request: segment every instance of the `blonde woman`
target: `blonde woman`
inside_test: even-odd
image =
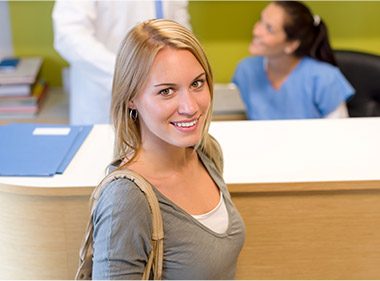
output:
[[[245,235],[244,224],[232,201],[222,177],[222,158],[218,144],[208,133],[212,109],[213,81],[211,69],[205,54],[198,41],[190,31],[177,23],[167,20],[151,20],[139,24],[129,32],[122,44],[117,57],[113,87],[111,112],[115,129],[117,157],[121,159],[119,167],[137,172],[151,183],[157,196],[162,214],[164,226],[164,246],[163,279],[234,279],[237,259],[243,244]],[[101,195],[94,216],[94,238],[93,279],[141,279],[151,246],[151,217],[147,201],[135,184],[127,179],[119,179],[110,183]]]

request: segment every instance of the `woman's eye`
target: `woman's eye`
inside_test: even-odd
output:
[[[266,28],[269,33],[273,33],[273,27],[269,25],[266,25]]]
[[[199,88],[203,86],[204,82],[204,80],[197,80],[192,83],[192,87],[197,88]]]
[[[169,88],[165,89],[164,89],[160,91],[159,92],[160,95],[167,96],[171,95],[173,93],[173,89]]]

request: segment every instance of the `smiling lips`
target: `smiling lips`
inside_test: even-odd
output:
[[[251,42],[251,44],[258,45],[260,45],[261,44],[261,40],[256,37],[254,37]]]
[[[177,127],[182,128],[190,128],[194,126],[198,123],[199,118],[196,119],[191,121],[185,122],[172,122],[170,123]]]

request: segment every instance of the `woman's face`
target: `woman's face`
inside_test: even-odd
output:
[[[262,11],[260,20],[254,25],[253,30],[253,38],[249,46],[249,50],[252,55],[255,55],[271,57],[277,56],[285,54],[285,50],[289,43],[287,41],[286,34],[283,27],[285,22],[286,15],[284,10],[279,6],[273,3],[271,3]]]
[[[145,86],[130,105],[130,106],[138,110],[143,146],[152,146],[158,149],[173,146],[184,148],[198,144],[202,137],[202,133],[205,123],[206,116],[209,110],[211,101],[209,87],[206,80],[206,73],[198,61],[190,51],[166,47],[159,51],[154,61],[146,81]]]

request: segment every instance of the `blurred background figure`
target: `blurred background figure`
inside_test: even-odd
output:
[[[54,47],[65,60],[70,64],[69,81],[70,107],[70,124],[87,124],[110,123],[110,108],[112,83],[116,54],[122,39],[135,24],[153,18],[166,18],[174,20],[190,29],[190,17],[188,11],[188,2],[183,0],[177,1],[158,0],[145,1],[74,1],[57,0],[52,13],[54,34]]]
[[[337,67],[333,52],[329,42],[327,27],[321,18],[317,15],[313,15],[306,5],[296,1],[273,1],[262,11],[260,20],[253,26],[253,38],[249,46],[249,51],[252,56],[243,60],[238,64],[233,77],[233,81],[239,89],[246,108],[248,119],[292,119],[315,118],[335,118],[348,117],[347,109],[345,101],[354,94],[354,89],[345,78]]]

